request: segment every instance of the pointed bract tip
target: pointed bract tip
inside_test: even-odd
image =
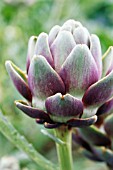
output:
[[[10,67],[12,62],[9,60],[8,59],[5,63],[5,66],[8,72],[9,68]]]

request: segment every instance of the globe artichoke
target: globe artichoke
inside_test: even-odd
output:
[[[28,102],[22,101],[15,101],[17,107],[30,117],[35,118],[37,123],[42,123],[47,128],[55,128],[64,125],[71,127],[79,127],[88,126],[96,122],[98,110],[112,97],[113,93],[113,66],[112,57],[113,51],[111,46],[108,50],[102,59],[101,47],[99,38],[95,35],[88,32],[88,31],[80,22],[72,20],[68,20],[61,27],[57,25],[50,30],[49,34],[41,33],[38,37],[34,36],[31,37],[28,44],[27,63],[27,69],[26,73],[21,70],[10,61],[6,61],[6,67],[9,74],[15,86],[22,96],[27,99]]]

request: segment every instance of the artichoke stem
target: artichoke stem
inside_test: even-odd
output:
[[[61,170],[72,170],[73,168],[72,152],[72,131],[70,128],[69,130],[67,126],[63,126],[54,130],[55,132],[55,136],[64,142],[64,144],[60,144],[56,143],[56,146],[58,158],[60,169]]]

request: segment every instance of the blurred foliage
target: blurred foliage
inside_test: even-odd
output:
[[[50,160],[56,161],[54,146],[53,142],[51,141],[45,136],[41,134],[40,129],[43,126],[36,125],[34,121],[29,118],[21,113],[14,105],[14,101],[21,98],[9,79],[4,66],[5,60],[12,60],[16,64],[22,69],[25,70],[26,64],[25,66],[26,60],[27,46],[28,40],[31,35],[38,35],[41,31],[48,32],[51,27],[56,24],[62,24],[66,19],[72,18],[81,22],[89,29],[91,33],[96,33],[100,38],[102,44],[103,54],[111,44],[113,45],[113,0],[97,0],[93,1],[87,0],[28,0],[2,0],[0,3],[0,74],[0,108],[11,121],[18,130],[27,137],[29,141],[33,143],[36,149],[47,156]],[[0,134],[0,158],[4,155],[13,154],[18,150],[11,144]],[[100,170],[99,169],[99,164],[95,164],[85,159],[79,159],[81,156],[77,156],[78,150],[74,149],[77,153],[75,155],[75,159],[78,159],[77,168],[80,169],[88,169],[87,167],[89,164],[90,170],[96,169]],[[35,170],[37,166],[30,162],[26,164],[22,163],[22,167],[27,166],[31,170]],[[100,169],[103,169],[103,164],[102,167],[100,165]]]

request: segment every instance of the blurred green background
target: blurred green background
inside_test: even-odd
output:
[[[40,131],[43,127],[38,125],[32,120],[23,114],[16,108],[13,101],[22,98],[15,89],[10,80],[5,69],[4,64],[6,60],[11,60],[18,66],[25,71],[26,63],[26,57],[28,40],[31,35],[37,35],[41,32],[48,32],[52,26],[57,24],[61,24],[68,19],[72,18],[73,19],[78,20],[83,23],[83,25],[87,27],[91,33],[95,33],[99,36],[102,46],[102,52],[104,53],[110,45],[113,45],[113,0],[97,0],[93,1],[89,0],[5,0],[0,2],[0,109],[8,118],[20,133],[26,136],[26,137],[35,147],[39,151],[43,154],[49,159],[55,162],[57,161],[56,154],[55,146],[53,142],[47,137],[43,135]],[[18,159],[21,170],[35,170],[40,169],[21,152],[17,149],[0,133],[0,158],[11,155],[16,157]],[[105,170],[106,166],[102,163],[95,163],[86,159],[80,152],[82,150],[75,144],[73,144],[73,155],[75,162],[75,170],[82,170],[80,169],[89,170]]]

